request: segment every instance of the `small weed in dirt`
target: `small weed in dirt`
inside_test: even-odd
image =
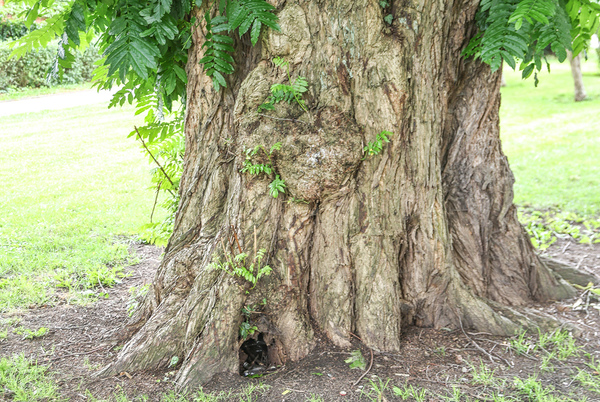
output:
[[[162,402],[188,402],[188,398],[184,395],[178,394],[174,391],[170,391],[162,396],[161,401]]]
[[[491,398],[492,401],[495,402],[511,402],[515,400],[512,398],[509,399],[505,396],[499,393],[492,393]]]
[[[311,394],[306,400],[306,402],[324,402],[324,401],[323,397],[315,394]]]
[[[39,329],[35,330],[31,330],[22,326],[15,328],[12,331],[18,335],[22,335],[23,339],[27,339],[31,340],[33,339],[42,337],[48,333],[48,328],[44,327],[40,327]]]
[[[595,393],[600,394],[600,374],[598,371],[594,371],[594,373],[591,373],[585,370],[579,369],[578,368],[578,372],[574,378],[577,381],[583,386],[589,390]]]
[[[523,397],[527,401],[538,402],[547,402],[560,401],[553,396],[554,390],[552,387],[544,387],[539,380],[538,382],[537,376],[529,376],[527,379],[515,378],[513,384],[516,389],[518,394]]]
[[[426,401],[426,396],[428,392],[425,388],[416,388],[411,385],[404,384],[403,388],[395,387],[392,388],[394,395],[399,396],[402,400],[406,400],[412,397],[415,401],[420,402]]]
[[[0,321],[0,325],[3,326],[12,326],[17,324],[21,322],[22,318],[17,316],[13,316],[8,318],[2,319]]]
[[[450,397],[446,397],[447,402],[461,402],[468,399],[464,393],[457,386],[453,385],[452,386],[452,394]]]
[[[240,402],[248,402],[259,401],[260,399],[256,394],[260,395],[267,391],[271,386],[261,383],[257,384],[250,384],[243,389],[239,396]]]
[[[526,208],[519,210],[519,220],[523,225],[529,234],[532,244],[541,251],[545,250],[557,240],[557,236],[568,236],[578,242],[583,244],[600,243],[600,220],[572,212],[561,211],[554,209],[550,209],[546,211],[539,211]]]
[[[412,385],[409,385],[405,384],[402,388],[395,386],[392,389],[394,395],[398,396],[403,400],[407,400],[411,395],[411,393]]]
[[[40,282],[34,275],[19,274],[0,279],[0,311],[6,311],[13,310],[19,307],[27,307],[35,305],[43,305],[48,301],[53,292],[52,288],[47,290],[45,284]],[[0,273],[2,271],[0,267]]]
[[[443,346],[439,346],[441,347],[437,347],[434,351],[434,353],[438,354],[440,356],[445,357],[446,355],[446,348]]]
[[[250,384],[237,391],[221,391],[218,393],[205,393],[201,386],[193,395],[191,401],[196,402],[216,402],[236,400],[242,402],[250,402],[261,401],[260,396],[266,392],[271,386],[261,383],[256,384]],[[164,395],[160,402],[179,402],[188,401],[188,399],[174,393]]]
[[[388,389],[388,385],[390,381],[390,378],[385,382],[377,376],[376,381],[372,379],[369,380],[369,390],[362,389],[361,396],[366,396],[370,400],[375,402],[385,400],[385,394]]]
[[[94,371],[98,370],[103,366],[100,364],[91,364],[89,360],[89,357],[85,356],[83,360],[83,366],[87,368],[90,371]]]
[[[53,380],[49,378],[46,372],[48,368],[31,363],[22,354],[11,358],[4,358],[0,359],[0,397],[4,397],[8,400],[33,402],[36,401],[47,401],[58,400],[57,387]]]
[[[545,354],[542,358],[540,366],[540,370],[543,372],[553,372],[554,370],[554,365],[552,364],[552,360],[557,358],[556,357],[556,353],[555,352],[552,352]]]
[[[122,266],[118,265],[111,268],[101,265],[86,267],[82,272],[71,270],[58,270],[53,274],[54,285],[59,288],[65,288],[71,291],[79,291],[86,289],[100,288],[104,291],[104,287],[112,287],[121,281],[121,279],[130,275],[125,273]]]
[[[559,330],[554,332],[550,339],[550,341],[555,349],[557,353],[557,358],[560,360],[564,360],[579,353],[579,348],[575,345],[575,340],[571,334],[566,331],[561,331]]]
[[[360,350],[359,351],[358,349],[351,352],[351,356],[349,358],[344,360],[345,363],[349,364],[350,369],[359,368],[362,370],[366,370],[366,361]]]
[[[520,355],[528,355],[532,352],[536,350],[537,345],[530,340],[531,339],[526,338],[526,331],[522,331],[517,337],[510,340],[510,346],[512,350],[516,353]]]
[[[479,368],[469,362],[472,372],[472,379],[471,383],[474,385],[492,386],[499,385],[497,380],[494,376],[496,370],[492,370],[485,364],[480,360]]]

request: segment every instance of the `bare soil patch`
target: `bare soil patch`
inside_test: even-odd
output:
[[[352,349],[344,350],[332,346],[320,335],[317,349],[302,361],[288,364],[260,378],[252,379],[233,374],[217,376],[203,388],[205,392],[226,391],[261,382],[270,386],[265,392],[252,394],[255,401],[307,401],[314,393],[326,401],[378,400],[370,381],[380,386],[387,383],[386,400],[393,400],[392,387],[407,384],[431,390],[425,401],[441,401],[443,396],[451,396],[453,385],[473,400],[486,400],[496,388],[473,384],[473,365],[479,368],[480,360],[487,365],[498,379],[506,379],[509,388],[515,377],[526,378],[536,372],[543,386],[552,386],[557,395],[587,396],[589,401],[600,401],[600,394],[590,392],[573,380],[573,375],[589,361],[582,353],[563,362],[553,361],[554,371],[540,372],[541,355],[533,353],[528,356],[517,355],[510,347],[508,339],[467,331],[410,327],[406,329],[401,351],[396,354],[373,353],[371,368],[363,379],[356,383],[365,371],[350,368],[346,362],[351,350],[360,349],[369,367],[372,352],[355,338]],[[117,392],[124,391],[131,399],[146,395],[150,401],[159,401],[164,393],[173,389],[174,371],[127,373],[107,378],[94,377],[96,371],[113,360],[123,343],[119,341],[119,329],[128,317],[127,304],[132,286],[139,287],[151,281],[160,261],[162,250],[153,246],[137,245],[133,248],[142,262],[129,268],[131,275],[113,288],[107,289],[110,296],[86,307],[63,304],[43,307],[12,314],[21,321],[13,325],[33,329],[48,327],[48,334],[38,339],[26,340],[9,330],[7,338],[0,342],[0,356],[5,357],[20,353],[50,367],[65,399],[76,401],[91,400],[86,395],[86,390],[96,398],[112,400]],[[594,302],[573,310],[575,299],[530,307],[536,312],[552,315],[581,330],[576,333],[578,345],[600,362],[600,311]],[[600,244],[582,245],[567,239],[559,239],[545,254],[600,276]],[[0,399],[8,400],[0,391]]]

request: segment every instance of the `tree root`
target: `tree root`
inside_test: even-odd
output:
[[[594,275],[581,271],[562,261],[544,257],[539,257],[542,262],[549,270],[558,275],[563,279],[572,284],[583,286],[587,286],[590,282],[596,285],[600,284],[600,278]]]

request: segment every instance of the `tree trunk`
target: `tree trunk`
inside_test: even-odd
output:
[[[517,219],[512,190],[513,178],[500,146],[498,123],[500,74],[477,62],[464,61],[459,54],[472,35],[478,1],[452,2],[393,2],[385,11],[376,0],[276,0],[282,33],[267,31],[257,47],[251,47],[248,38],[236,43],[237,72],[228,78],[228,87],[217,94],[197,61],[203,57],[203,27],[196,28],[189,61],[185,167],[174,233],[147,298],[127,328],[132,337],[105,373],[166,367],[173,356],[180,357],[179,385],[187,387],[207,381],[217,372],[238,370],[242,307],[265,302],[262,313],[251,320],[266,337],[273,364],[306,357],[315,344],[315,330],[321,331],[338,346],[348,346],[351,332],[376,351],[399,351],[403,326],[468,327],[497,334],[511,334],[528,319],[511,307],[573,295],[571,286],[553,276],[540,261]],[[248,255],[265,247],[273,272],[252,289],[245,281],[209,267],[215,253],[221,257],[239,253],[234,236]],[[256,109],[269,96],[272,83],[287,83],[287,73],[270,62],[275,55],[289,60],[291,77],[305,76],[309,84],[306,112],[296,104],[278,103],[274,111],[257,114]],[[278,141],[283,146],[273,154],[273,168],[287,184],[285,195],[273,199],[267,187],[273,176],[241,174],[246,149],[261,145],[268,149]],[[363,147],[385,129],[394,133],[379,155],[363,156]],[[383,19],[388,13],[394,16],[391,26]],[[206,10],[196,10],[198,21]]]
[[[571,71],[574,82],[574,97],[576,102],[582,101],[587,97],[584,86],[583,82],[581,66],[581,53],[574,57],[571,51],[567,51],[568,57],[571,67]]]

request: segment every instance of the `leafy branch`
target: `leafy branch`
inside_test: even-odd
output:
[[[471,40],[463,52],[463,56],[478,58],[490,65],[493,72],[501,67],[502,60],[515,70],[519,61],[523,79],[529,77],[535,70],[535,82],[537,86],[537,72],[541,70],[544,63],[550,68],[543,52],[549,45],[561,63],[566,59],[567,50],[571,50],[575,56],[587,47],[590,39],[600,26],[600,4],[593,0],[569,0],[565,2],[557,0],[482,0],[476,17],[479,28],[479,32]]]
[[[269,184],[269,190],[270,194],[273,198],[277,198],[279,193],[285,193],[285,186],[286,188],[285,182],[282,178],[281,180],[279,175],[276,175],[275,179]]]
[[[164,176],[169,182],[172,186],[175,186],[173,182],[165,170],[159,162],[148,148],[141,135],[137,127],[135,125],[134,128],[137,134],[138,139],[141,141],[142,145],[164,175]]]
[[[264,276],[269,276],[273,269],[267,265],[263,266],[262,261],[266,253],[266,249],[261,249],[257,251],[253,261],[248,266],[247,259],[249,255],[243,252],[232,257],[232,255],[228,253],[224,243],[223,248],[226,255],[223,262],[218,255],[213,256],[213,262],[209,265],[212,269],[224,271],[230,275],[236,277],[240,277],[252,284],[251,290],[255,287],[259,279]]]
[[[299,76],[292,82],[290,73],[289,62],[281,58],[277,57],[273,59],[273,63],[280,68],[285,68],[287,75],[289,84],[275,84],[271,86],[271,95],[265,103],[261,104],[258,108],[259,113],[265,110],[274,110],[274,105],[282,101],[285,101],[290,104],[294,101],[305,111],[308,111],[306,107],[305,102],[302,98],[302,94],[306,92],[308,88],[308,83],[305,77]]]
[[[394,134],[393,133],[385,130],[377,134],[375,141],[370,142],[364,147],[363,151],[365,152],[365,156],[363,160],[368,156],[381,154],[384,143],[390,143],[389,137]]]
[[[273,145],[268,151],[261,145],[246,150],[246,158],[244,162],[244,166],[239,172],[245,173],[247,172],[252,175],[259,175],[263,173],[269,175],[273,174],[272,159],[273,153],[281,149],[282,144],[279,142]],[[275,178],[269,185],[269,189],[270,195],[277,199],[279,193],[285,193],[285,181],[277,174]],[[253,162],[253,158],[261,152],[267,158],[266,162],[258,163]]]
[[[233,38],[226,34],[237,30],[240,38],[249,31],[252,45],[257,44],[263,24],[275,30],[280,31],[277,15],[273,14],[275,7],[263,0],[220,0],[218,9],[219,15],[212,18],[209,11],[205,12],[206,30],[205,41],[202,46],[205,50],[204,56],[199,62],[203,67],[206,74],[212,79],[215,90],[219,91],[221,87],[227,87],[225,76],[231,74],[235,71],[234,62],[232,55],[235,51]]]

